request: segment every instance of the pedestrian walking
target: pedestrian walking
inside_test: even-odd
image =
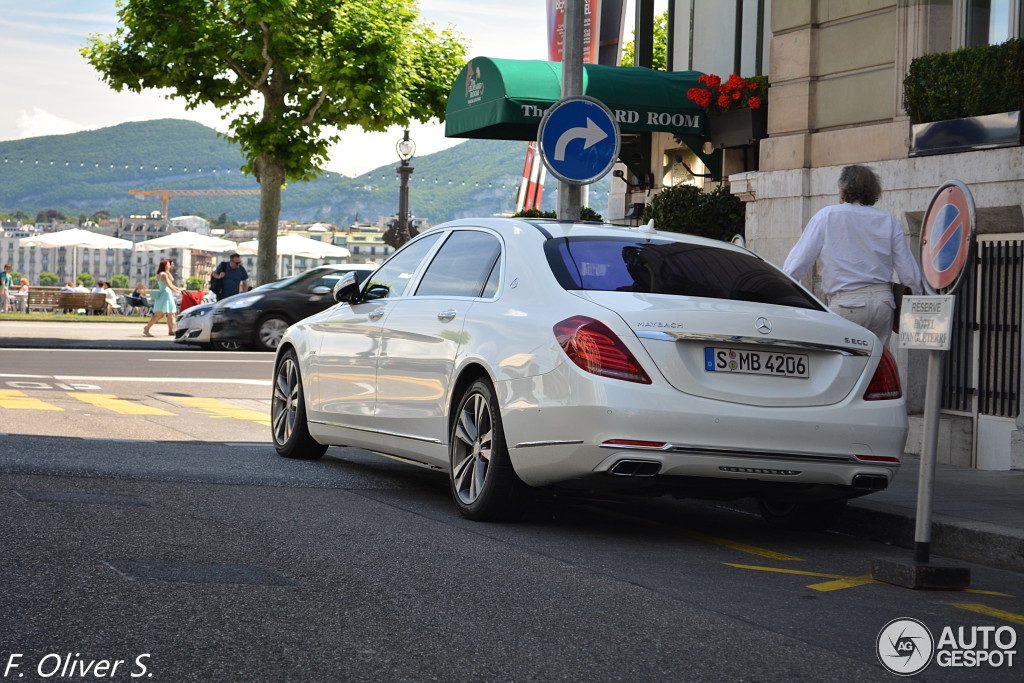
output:
[[[921,272],[907,245],[903,228],[891,213],[874,207],[881,194],[881,185],[876,174],[866,166],[852,165],[842,168],[839,180],[839,204],[825,207],[813,216],[785,261],[783,271],[799,280],[820,258],[823,288],[831,310],[874,333],[884,345],[888,344],[892,329],[895,306],[892,288],[894,270],[900,283],[914,293],[920,293]]]
[[[249,277],[245,268],[241,264],[241,256],[236,253],[232,253],[227,261],[220,263],[212,275],[212,279],[220,281],[220,287],[218,291],[212,287],[217,295],[218,301],[242,292],[248,291]]]
[[[158,286],[157,294],[153,298],[153,313],[143,332],[144,336],[153,336],[150,332],[151,327],[162,317],[167,317],[168,334],[173,336],[175,332],[175,312],[177,308],[173,296],[174,292],[184,291],[173,283],[173,270],[175,266],[173,261],[165,259],[160,261],[157,272]]]
[[[0,313],[4,313],[8,311],[10,304],[10,298],[13,285],[13,280],[10,273],[12,267],[10,263],[4,265],[3,270],[0,274]]]

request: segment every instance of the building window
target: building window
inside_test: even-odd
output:
[[[1017,24],[1021,21],[1019,5],[1015,9],[1013,0],[967,0],[966,11],[966,47],[972,47],[1001,44],[1011,38],[1015,32],[1019,35],[1019,25],[1012,30],[1014,14],[1017,14]]]

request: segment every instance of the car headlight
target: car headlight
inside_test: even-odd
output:
[[[223,308],[235,309],[249,307],[264,297],[261,295],[250,295],[252,296],[238,297],[232,297],[226,300],[221,304]]]

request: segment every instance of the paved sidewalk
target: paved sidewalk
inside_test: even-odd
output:
[[[938,465],[933,502],[932,555],[956,559],[1024,573],[1024,471],[994,472],[943,465]],[[0,348],[24,348],[143,349],[162,350],[195,348],[171,342],[163,322],[153,328],[154,338],[143,337],[141,323],[81,323],[0,321]],[[919,467],[919,459],[908,455],[891,489],[852,500],[838,527],[838,531],[911,549],[914,541]],[[905,559],[912,560],[909,550]]]
[[[1024,471],[994,472],[939,464],[936,468],[933,501],[931,552],[933,556],[952,558],[1024,573]],[[851,501],[838,529],[857,536],[912,549],[914,543],[920,459],[907,455],[892,488]],[[912,561],[912,552],[908,551],[905,560]]]
[[[151,330],[153,337],[143,336],[144,322],[108,322],[88,323],[47,321],[43,322],[12,320],[0,320],[0,348],[55,348],[104,349],[145,349],[162,350],[199,348],[182,344],[175,344],[167,333],[166,321],[160,320]]]

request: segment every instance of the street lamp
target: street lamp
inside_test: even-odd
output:
[[[396,145],[396,151],[401,162],[396,170],[400,178],[400,186],[399,207],[397,223],[386,231],[383,238],[386,243],[397,249],[416,236],[417,232],[409,225],[408,186],[409,178],[415,169],[408,164],[416,149],[415,143],[409,138],[409,130],[405,128],[403,137]]]

